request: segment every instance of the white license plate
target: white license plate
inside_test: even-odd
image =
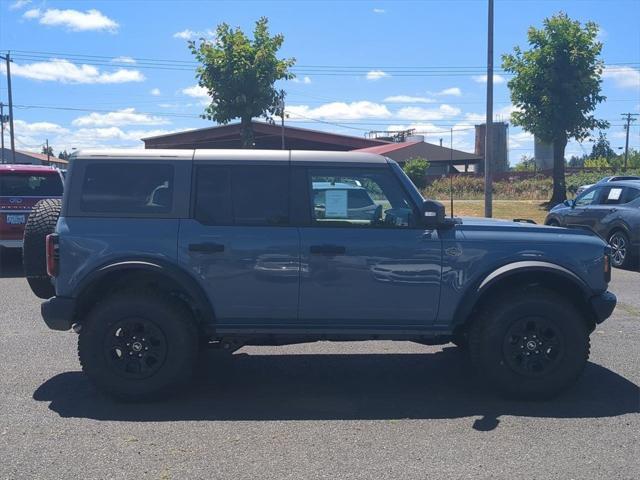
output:
[[[6,217],[6,223],[12,225],[16,225],[25,224],[26,219],[26,215],[22,214],[7,214]]]

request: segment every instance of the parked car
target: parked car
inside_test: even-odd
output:
[[[35,204],[42,199],[61,199],[63,192],[63,180],[58,170],[53,167],[30,165],[0,164],[0,247],[9,248],[22,248],[25,225]]]
[[[631,180],[640,180],[640,176],[626,175],[621,175],[617,176],[610,176],[604,177],[595,184],[590,184],[579,186],[576,192],[576,195],[579,195],[588,189],[595,185],[599,185],[604,184],[609,182]]]
[[[453,342],[469,351],[471,360],[486,381],[503,393],[527,399],[553,396],[576,380],[588,360],[590,333],[613,312],[617,298],[606,290],[610,279],[609,248],[599,237],[583,229],[568,230],[508,221],[446,218],[442,203],[424,199],[396,162],[369,153],[206,150],[80,151],[73,156],[61,209],[43,201],[37,213],[58,223],[47,236],[46,265],[53,283],[41,310],[44,321],[53,330],[73,330],[79,333],[78,355],[84,372],[103,393],[130,400],[149,399],[180,390],[191,377],[200,348],[216,347],[231,351],[246,345],[279,345],[312,341],[403,340],[432,345]],[[361,205],[349,207],[349,192],[366,192]],[[317,208],[319,190],[325,190],[324,209]],[[335,188],[348,193],[328,194]]]
[[[585,191],[574,200],[568,200],[552,209],[547,216],[545,221],[546,225],[570,227],[585,227],[590,229],[607,241],[612,249],[612,265],[616,267],[623,267],[628,265],[637,258],[640,253],[640,182],[631,180],[598,184]]]

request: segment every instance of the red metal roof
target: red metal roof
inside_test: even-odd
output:
[[[44,171],[57,171],[54,167],[50,166],[40,165],[18,164],[0,164],[0,171],[5,171],[23,173],[41,173]]]
[[[383,145],[379,145],[360,149],[356,151],[362,152],[378,154],[383,155],[390,152],[403,149],[414,145],[421,142],[403,142],[401,143],[392,143]]]

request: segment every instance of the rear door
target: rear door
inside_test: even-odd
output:
[[[204,285],[211,300],[219,329],[227,328],[268,327],[294,322],[297,317],[299,282],[299,238],[297,228],[292,226],[290,220],[289,170],[288,154],[283,157],[278,154],[271,162],[219,161],[195,160],[194,165],[192,218],[181,220],[178,249],[179,261],[199,278]]]

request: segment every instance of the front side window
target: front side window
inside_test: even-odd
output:
[[[310,170],[310,180],[312,204],[312,222],[318,226],[383,227],[412,227],[416,225],[416,215],[411,202],[399,183],[392,173],[386,169],[348,169],[328,167]]]
[[[587,206],[593,204],[596,198],[597,192],[600,190],[596,188],[580,196],[576,199],[575,206],[578,207],[582,207]]]
[[[152,214],[167,213],[171,211],[173,202],[174,169],[172,165],[149,163],[106,162],[88,164],[85,171],[81,199],[81,208],[84,212],[126,214]]]
[[[63,196],[63,184],[60,176],[55,172],[44,174],[16,173],[13,172],[9,173],[0,173],[0,196],[16,196],[51,197]]]
[[[285,225],[289,224],[289,168],[282,166],[202,166],[197,169],[196,182],[195,218],[205,225],[241,225],[252,226]]]

